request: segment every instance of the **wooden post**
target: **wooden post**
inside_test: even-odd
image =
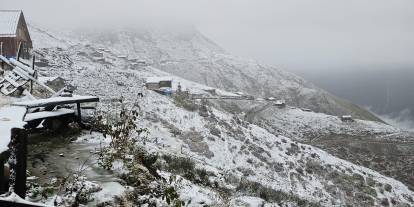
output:
[[[2,194],[6,192],[7,192],[6,183],[6,179],[4,171],[5,170],[4,167],[5,161],[3,157],[1,157],[0,160],[0,194]]]
[[[10,150],[10,154],[9,163],[11,172],[10,179],[10,189],[12,190],[23,199],[25,198],[26,190],[26,180],[27,158],[27,132],[23,129],[13,128],[11,131],[11,141],[9,145]]]
[[[0,42],[0,55],[3,56],[3,42]],[[4,61],[1,61],[1,69],[5,70],[4,65]]]
[[[81,109],[79,101],[77,104],[76,102],[77,106],[77,120],[80,125],[81,121]]]
[[[77,109],[77,121],[79,125],[82,129],[88,129],[86,125],[82,123],[82,119],[81,110],[80,102],[78,102],[76,103]]]
[[[22,50],[21,52],[22,48],[22,43],[20,40],[17,53],[16,58],[17,61],[19,61],[21,54]]]
[[[33,76],[34,76],[35,79],[37,79],[37,71],[35,69],[35,57],[33,54],[32,59],[32,68],[34,72]],[[33,80],[30,80],[30,91],[29,91],[31,95],[33,92]]]

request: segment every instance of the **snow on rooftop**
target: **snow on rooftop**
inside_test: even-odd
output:
[[[51,117],[55,117],[68,114],[72,114],[76,113],[73,111],[75,110],[67,109],[62,108],[54,111],[47,111],[32,113],[27,114],[24,120],[27,121],[29,121],[41,119]]]
[[[71,102],[81,101],[98,98],[95,96],[79,96],[75,95],[72,97],[55,97],[51,98],[34,100],[30,101],[16,102],[12,104],[16,106],[17,106],[36,107],[45,104],[54,104],[58,105],[61,102],[66,102],[70,101]]]
[[[282,100],[277,100],[275,103],[275,104],[280,105],[284,104],[285,102]]]
[[[7,107],[0,108],[0,153],[5,151],[8,150],[8,145],[10,141],[11,137],[11,129],[14,128],[23,128],[26,123],[22,120],[27,110],[23,107],[13,106],[5,106]]]
[[[147,77],[146,79],[146,83],[158,83],[162,81],[171,81],[173,80],[172,77]]]
[[[0,10],[0,37],[12,37],[16,36],[17,28],[19,20],[21,13],[21,11],[17,10]]]

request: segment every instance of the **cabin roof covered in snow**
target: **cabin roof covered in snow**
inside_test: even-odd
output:
[[[162,81],[170,81],[174,80],[170,77],[147,77],[145,81],[147,83],[158,83]]]
[[[22,12],[19,10],[0,10],[0,37],[15,37],[16,35],[19,19]]]

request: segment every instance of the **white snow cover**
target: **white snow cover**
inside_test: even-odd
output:
[[[271,124],[268,126],[279,126],[277,130],[271,132],[290,137],[294,137],[297,139],[302,140],[308,137],[321,137],[332,134],[361,135],[382,135],[400,133],[402,132],[402,130],[392,126],[383,123],[356,119],[355,122],[345,123],[338,117],[321,113],[309,112],[305,112],[297,108],[288,108],[280,109],[276,107],[269,107],[262,111],[256,116],[266,119]]]
[[[17,10],[0,10],[0,37],[12,37],[16,36],[17,29],[19,18],[21,14],[21,11]]]
[[[0,108],[0,153],[5,151],[8,150],[8,145],[10,141],[11,137],[11,129],[14,128],[22,128],[26,124],[23,120],[23,118],[26,112],[26,108],[22,107],[14,106],[8,106]]]
[[[148,83],[158,83],[162,81],[171,81],[173,80],[172,77],[147,77],[145,82]]]
[[[108,182],[110,183],[106,183],[100,186],[103,189],[95,193],[94,194],[96,198],[99,202],[103,202],[112,200],[114,196],[121,196],[122,194],[126,189],[126,188],[117,182]]]
[[[30,121],[45,118],[51,117],[55,117],[68,114],[73,114],[75,110],[67,109],[62,108],[54,111],[45,111],[41,112],[29,113],[25,116],[24,121]]]
[[[184,141],[172,136],[167,128],[161,124],[148,124],[145,125],[150,127],[152,141],[153,139],[158,141],[150,144],[149,149],[157,148],[166,153],[185,154],[190,157],[199,161],[202,166],[215,171],[224,172],[230,172],[242,168],[254,173],[248,176],[248,180],[252,180],[282,191],[293,192],[303,198],[321,201],[324,199],[331,197],[325,190],[319,198],[312,196],[320,190],[324,188],[324,181],[312,176],[301,181],[301,184],[295,184],[290,180],[289,176],[283,176],[275,171],[267,164],[261,167],[254,163],[263,161],[250,154],[240,153],[247,143],[253,143],[263,149],[262,155],[267,160],[266,163],[283,163],[284,169],[291,163],[297,164],[308,158],[313,154],[317,154],[323,164],[335,166],[341,169],[353,169],[355,173],[363,175],[367,172],[367,177],[372,176],[379,181],[383,183],[388,183],[392,185],[395,191],[393,195],[413,194],[409,189],[398,181],[384,176],[374,171],[364,167],[361,167],[335,157],[317,148],[307,145],[300,144],[305,150],[296,156],[292,156],[285,154],[294,142],[287,137],[279,136],[270,133],[266,130],[255,125],[250,124],[246,127],[242,127],[243,134],[238,137],[233,137],[227,134],[223,126],[217,126],[221,131],[221,135],[222,139],[215,137],[215,141],[205,140],[210,151],[215,155],[209,158],[191,150]],[[204,126],[209,123],[194,112],[189,112],[183,109],[177,108],[165,97],[155,97],[159,95],[153,93],[149,93],[141,104],[144,109],[152,113],[159,111],[164,119],[171,123],[176,127],[184,131],[199,131],[205,137],[211,136],[210,132]],[[231,124],[232,116],[217,110],[213,111],[215,117]],[[247,164],[248,159],[253,159],[253,164]],[[243,176],[242,172],[236,171],[238,175]],[[294,170],[288,170],[288,174],[296,171]]]
[[[39,203],[35,203],[28,201],[27,201],[23,199],[13,192],[14,193],[12,193],[6,197],[1,197],[0,195],[0,200],[6,201],[13,202],[21,204],[26,204],[31,206],[46,207],[51,207],[51,206]]]
[[[60,77],[38,77],[38,80],[42,83],[47,83],[47,82],[56,80],[56,79]]]
[[[346,131],[348,126],[344,125],[337,117],[314,113],[304,112],[298,109],[288,109],[288,111],[265,111],[274,117],[281,115],[281,120],[274,120],[276,125],[282,128],[286,127],[289,136],[277,135],[257,125],[241,121],[234,115],[212,107],[208,117],[200,116],[198,112],[192,112],[177,106],[172,98],[160,95],[150,91],[144,91],[144,98],[136,98],[137,88],[141,87],[145,77],[164,76],[171,76],[184,87],[188,87],[192,91],[203,91],[207,86],[180,78],[159,70],[155,67],[131,67],[132,63],[113,57],[112,53],[129,54],[129,51],[105,51],[104,56],[108,58],[109,63],[97,63],[88,54],[95,52],[98,48],[82,46],[95,44],[85,41],[63,51],[56,49],[40,50],[39,53],[49,60],[53,66],[42,72],[52,76],[61,76],[76,86],[79,93],[93,93],[108,101],[122,96],[127,99],[122,103],[129,104],[138,103],[145,117],[138,121],[140,126],[148,128],[151,133],[146,142],[147,149],[153,152],[173,154],[193,158],[197,163],[198,167],[202,167],[214,173],[218,182],[225,185],[223,176],[230,173],[249,180],[258,182],[273,189],[292,193],[302,198],[317,202],[324,206],[340,205],[348,198],[338,197],[328,191],[327,186],[332,184],[332,179],[309,173],[298,178],[294,176],[298,174],[295,168],[304,168],[306,160],[314,161],[326,169],[330,169],[349,176],[359,175],[366,179],[371,178],[379,183],[392,185],[392,191],[378,192],[378,199],[393,197],[400,201],[409,202],[407,197],[414,195],[407,187],[400,182],[382,175],[374,171],[337,158],[317,148],[307,145],[294,142],[290,139],[301,139],[293,131],[302,131],[310,126],[314,126],[314,130],[324,130],[332,128],[336,131],[341,132]],[[366,121],[355,121],[361,124],[357,129],[369,128],[370,131],[381,133],[392,133],[399,130],[383,124]],[[185,133],[190,132],[197,133],[196,148],[200,146],[203,142],[209,151],[197,151],[185,137],[179,135],[173,136],[171,131],[175,128]],[[204,199],[200,194],[208,195],[210,193],[190,184],[182,189],[181,197],[187,199],[192,195]],[[284,86],[294,83],[300,86],[301,80],[290,82],[282,76],[278,81],[278,85]],[[240,197],[242,201],[253,204],[261,202],[257,197]],[[116,108],[103,101],[99,109],[110,112]],[[157,50],[144,45],[139,51],[144,55]],[[213,123],[221,135],[213,135],[208,127]],[[233,60],[232,65],[243,67],[245,61]],[[297,154],[288,153],[295,145],[299,149]],[[166,42],[161,48],[168,50],[170,45]],[[171,48],[171,54],[177,54],[181,52],[176,50]],[[235,71],[227,71],[229,76],[233,76]],[[274,168],[279,165],[281,166],[278,173]],[[339,191],[341,197],[345,191]],[[262,71],[261,76],[268,75]],[[303,93],[311,93],[307,89]],[[200,48],[207,48],[203,44]],[[210,65],[208,60],[205,65]],[[198,69],[193,73],[199,73]],[[196,60],[189,58],[192,62]],[[122,49],[127,50],[127,46]],[[204,54],[209,58],[209,54]]]
[[[59,104],[60,102],[64,102],[68,101],[71,102],[81,101],[98,98],[95,96],[83,96],[75,95],[72,97],[56,97],[44,99],[40,99],[36,100],[19,102],[13,103],[13,105],[18,106],[35,107],[40,106],[44,104]]]

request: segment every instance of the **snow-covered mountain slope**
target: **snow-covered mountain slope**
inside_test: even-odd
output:
[[[334,96],[303,79],[291,73],[269,66],[261,64],[253,60],[248,60],[230,55],[192,27],[180,27],[165,29],[151,29],[145,28],[129,29],[114,29],[99,32],[95,31],[88,32],[82,31],[76,32],[83,40],[88,41],[97,46],[109,49],[118,55],[125,55],[131,58],[144,59],[153,66],[167,72],[196,82],[230,91],[242,91],[256,97],[275,97],[286,100],[289,104],[299,107],[306,107],[318,112],[336,115],[352,114],[357,117],[370,120],[379,120],[375,115],[347,101]]]
[[[315,147],[295,142],[290,138],[298,139],[293,133],[291,138],[273,133],[257,125],[246,122],[239,117],[207,103],[191,102],[185,104],[173,98],[142,89],[142,79],[149,76],[164,76],[170,74],[153,66],[141,66],[113,54],[123,54],[104,43],[98,44],[84,40],[80,41],[73,39],[69,41],[56,38],[49,38],[43,31],[32,31],[32,37],[36,43],[38,56],[43,64],[39,69],[41,75],[62,77],[77,88],[76,93],[98,95],[102,100],[100,109],[111,112],[115,108],[110,105],[111,99],[124,97],[127,105],[139,104],[143,117],[138,124],[149,129],[150,133],[149,139],[144,141],[148,150],[166,154],[173,154],[191,158],[196,161],[197,166],[207,170],[211,181],[217,185],[208,187],[201,184],[189,183],[179,190],[181,198],[185,200],[193,199],[198,201],[192,206],[198,206],[203,203],[209,205],[239,206],[243,202],[259,205],[263,202],[270,206],[277,206],[283,203],[293,206],[312,204],[324,206],[347,206],[414,205],[414,193],[400,182],[382,175],[374,171],[337,158]],[[172,76],[177,80],[183,83],[184,87],[199,91],[209,87],[186,80],[180,77]],[[158,49],[150,36],[146,42],[155,47],[146,46],[147,53],[159,54],[162,60],[166,51]],[[293,109],[288,115],[293,117],[307,115]],[[108,49],[101,54],[97,51],[104,45]],[[144,91],[144,98],[138,98],[136,93]],[[225,70],[222,75],[232,74],[231,70]],[[48,48],[42,48],[43,41],[47,41]],[[168,32],[164,38],[170,38]],[[284,85],[294,84],[288,81]],[[224,188],[227,194],[221,193]],[[385,126],[384,131],[390,130]],[[199,71],[203,75],[203,68]],[[197,80],[192,76],[190,80]],[[57,47],[52,46],[56,42]],[[199,46],[202,51],[204,47]]]
[[[253,107],[253,110],[246,114],[248,120],[261,126],[266,128],[273,133],[291,137],[295,137],[300,141],[310,141],[316,138],[321,138],[333,135],[369,136],[378,136],[389,135],[399,133],[403,133],[404,131],[398,128],[379,122],[368,121],[357,119],[350,122],[344,122],[337,116],[328,115],[323,113],[318,113],[311,111],[305,111],[301,109],[289,106],[284,108],[280,108],[271,104],[269,105],[262,103],[257,105],[257,107]]]
[[[411,166],[414,161],[414,157],[412,151],[414,147],[414,135],[412,132],[403,130],[380,122],[375,122],[356,119],[354,122],[344,122],[338,117],[321,113],[309,112],[293,107],[279,108],[271,104],[259,103],[244,103],[244,107],[251,108],[245,116],[248,121],[258,125],[266,129],[271,133],[290,137],[297,141],[319,147],[326,150],[334,155],[352,162],[378,171],[383,174],[397,179],[403,182],[412,189],[414,188],[414,181],[411,175],[413,169]]]

